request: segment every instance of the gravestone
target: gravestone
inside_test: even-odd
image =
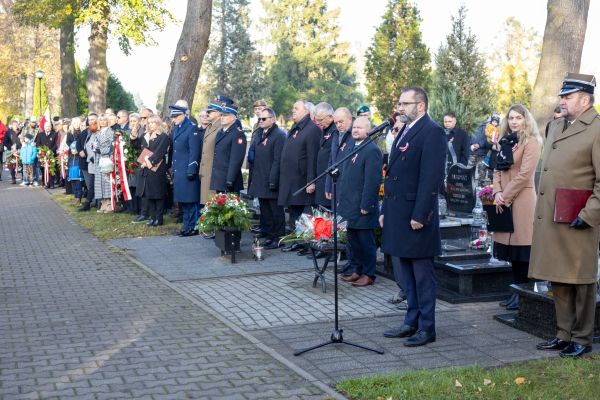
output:
[[[470,214],[475,205],[476,197],[475,193],[474,166],[468,167],[461,164],[453,164],[448,170],[446,182],[446,197],[447,209],[449,213],[457,213]]]

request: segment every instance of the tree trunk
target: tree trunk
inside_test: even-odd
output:
[[[535,118],[540,129],[551,119],[553,109],[558,103],[557,95],[567,72],[579,72],[582,52],[585,37],[590,0],[548,0],[547,7],[547,17],[543,41],[541,58],[538,72],[532,96],[531,107],[532,114]]]
[[[202,63],[208,48],[212,13],[212,0],[188,0],[187,12],[180,38],[178,42],[174,58],[171,63],[171,69],[166,88],[161,114],[164,117],[168,116],[168,106],[181,98],[188,102],[191,110]]]
[[[108,73],[106,58],[108,31],[110,12],[110,8],[108,0],[103,0],[101,8],[101,18],[97,21],[91,23],[91,30],[89,38],[89,58],[88,73],[86,85],[88,92],[88,106],[89,112],[103,113],[106,108],[106,96]]]
[[[74,53],[75,48],[74,39],[74,19],[68,19],[60,30],[60,51],[61,55],[60,59],[61,67],[61,88],[62,102],[61,107],[63,116],[71,118],[77,116],[77,86]]]

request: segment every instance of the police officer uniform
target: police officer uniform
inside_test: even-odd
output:
[[[246,153],[247,142],[246,137],[237,121],[227,128],[224,127],[219,131],[215,140],[215,146],[210,189],[219,192],[240,192],[243,188],[243,178],[241,169]],[[237,109],[233,106],[222,107],[222,114],[232,114],[237,116]]]
[[[173,201],[179,203],[183,216],[183,223],[180,236],[191,236],[199,233],[195,228],[199,215],[200,183],[198,171],[202,144],[202,138],[198,126],[192,122],[186,117],[180,125],[174,126],[172,134],[172,161],[173,191]],[[185,114],[188,109],[182,106],[171,105],[170,107],[170,118]]]

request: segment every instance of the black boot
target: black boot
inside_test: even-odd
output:
[[[512,303],[517,295],[514,291],[509,298],[500,302],[499,305],[501,307],[505,307]]]
[[[506,307],[506,310],[512,311],[517,310],[519,310],[519,295],[515,293],[515,297],[513,301],[509,303]]]

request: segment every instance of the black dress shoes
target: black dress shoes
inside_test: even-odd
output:
[[[517,294],[515,294],[515,296],[513,300],[506,306],[506,310],[512,311],[519,310],[519,295]]]
[[[261,233],[261,228],[259,227],[255,227],[250,229],[251,233],[256,234],[261,234],[262,232]]]
[[[571,342],[560,340],[562,339],[555,338],[549,341],[537,344],[536,347],[539,350],[562,350],[566,348],[570,343]]]
[[[403,343],[405,347],[413,347],[422,346],[427,344],[431,342],[435,342],[436,338],[436,333],[430,333],[423,331],[419,331],[412,336]]]
[[[265,247],[270,246],[273,242],[273,240],[272,239],[268,239],[262,242],[261,243],[262,246]],[[255,236],[256,238],[256,235]]]
[[[89,211],[91,208],[89,203],[86,203],[76,211],[82,212]]]
[[[269,250],[275,249],[279,248],[278,242],[274,241],[271,241],[271,243],[263,245],[264,249]]]
[[[389,338],[402,338],[412,336],[417,330],[417,328],[406,325],[402,325],[402,326],[398,328],[394,328],[384,331],[383,336]]]
[[[304,245],[300,243],[293,243],[281,249],[281,251],[286,252],[296,251],[304,248]]]
[[[570,342],[568,346],[559,353],[560,357],[573,358],[577,358],[581,357],[585,354],[591,352],[593,346],[585,346],[576,342]]]
[[[178,236],[182,237],[187,237],[199,235],[199,231],[198,230],[192,229],[193,230],[189,230],[185,231]]]
[[[132,223],[140,223],[145,221],[149,218],[147,216],[141,215],[132,220]]]
[[[306,256],[310,254],[311,253],[309,249],[305,248],[301,248],[297,253],[298,256]]]
[[[154,225],[155,221],[156,220],[150,219],[149,219],[146,223],[147,226],[156,226]]]

